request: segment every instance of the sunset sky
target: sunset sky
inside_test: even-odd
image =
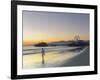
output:
[[[46,12],[30,11],[23,11],[23,43],[26,44],[32,44],[43,41],[45,42],[60,41],[64,40],[65,41],[69,40],[73,40],[75,35],[79,35],[82,40],[89,40],[89,14],[75,13],[69,13],[53,12]]]

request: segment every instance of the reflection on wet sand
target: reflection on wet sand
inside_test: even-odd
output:
[[[65,61],[66,61],[78,54],[81,50],[84,50],[82,49],[74,51],[68,50],[70,51],[66,50],[60,51],[46,52],[44,55],[44,57],[42,53],[38,53],[34,54],[23,55],[23,68],[28,69],[35,68],[50,67],[58,67],[65,63]]]

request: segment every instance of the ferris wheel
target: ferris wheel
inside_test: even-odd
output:
[[[80,36],[79,35],[75,35],[74,39],[75,41],[79,41],[80,40]]]

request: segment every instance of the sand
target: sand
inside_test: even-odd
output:
[[[90,63],[89,58],[89,46],[85,51],[78,55],[64,62],[61,66],[84,66],[89,65],[89,61]]]

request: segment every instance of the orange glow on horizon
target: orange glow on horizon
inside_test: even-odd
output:
[[[31,37],[27,37],[23,38],[23,45],[28,45],[41,42],[48,42],[59,41],[63,41],[74,40],[74,36],[76,35],[71,34],[66,36],[65,35],[63,36],[43,36]],[[80,34],[82,35],[79,35],[81,40],[89,40],[89,35],[84,34]]]

